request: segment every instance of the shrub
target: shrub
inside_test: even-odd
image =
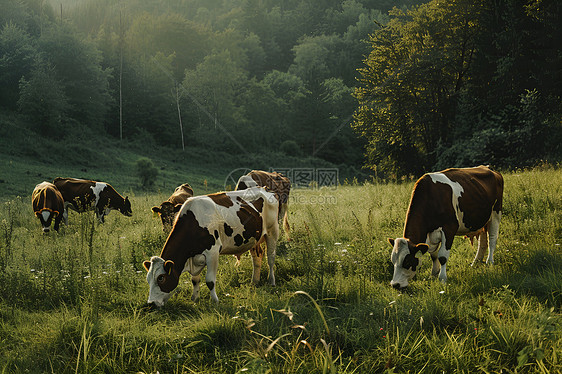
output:
[[[158,175],[158,171],[151,160],[148,158],[139,158],[136,163],[137,174],[141,181],[142,188],[148,189],[153,187],[156,179]]]

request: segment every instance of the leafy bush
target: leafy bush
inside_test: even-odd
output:
[[[148,189],[153,187],[156,179],[158,175],[158,169],[154,165],[151,159],[147,158],[139,158],[136,163],[137,174],[141,181],[142,188]]]

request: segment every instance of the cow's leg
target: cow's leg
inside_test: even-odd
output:
[[[288,203],[281,203],[279,207],[279,215],[278,219],[279,223],[279,227],[283,226],[284,231],[285,235],[287,241],[291,241],[290,236],[290,226],[288,222]]]
[[[69,226],[68,225],[68,208],[65,204],[65,207],[63,213],[63,218],[65,225]]]
[[[259,241],[250,251],[252,257],[253,265],[253,275],[252,280],[255,285],[259,284],[260,279],[260,275],[263,257],[264,255],[263,247],[262,249],[261,244],[264,241]]]
[[[54,230],[58,232],[59,230],[59,226],[62,218],[59,214],[54,220]]]
[[[196,302],[199,298],[200,294],[200,282],[201,278],[200,274],[202,271],[206,264],[206,257],[201,254],[188,259],[184,268],[183,272],[189,272],[191,275],[193,290],[191,300]]]
[[[277,238],[275,235],[270,235],[266,235],[267,255],[268,262],[269,268],[269,281],[272,286],[275,286],[275,274],[274,267],[276,254]]]
[[[443,241],[443,232],[442,228],[440,228],[435,230],[427,235],[426,243],[429,247],[428,250],[431,256],[433,265],[432,268],[432,276],[438,276],[441,266],[438,259],[438,248],[442,245]]]
[[[432,275],[436,277],[437,277],[440,271],[441,266],[438,259],[438,251],[435,251],[430,254],[431,255],[432,263]]]
[[[485,253],[488,248],[488,239],[487,234],[488,228],[482,230],[477,234],[478,238],[478,246],[476,254],[471,266],[473,266],[477,263],[483,261],[483,258]]]
[[[219,249],[220,245],[215,244],[206,256],[206,263],[207,267],[206,278],[206,283],[210,291],[211,299],[217,303],[219,302],[218,297],[216,293],[216,276],[218,271],[219,255]]]
[[[104,217],[105,211],[102,209],[95,208],[96,215],[100,224],[103,224],[104,222]]]
[[[454,229],[444,229],[442,232],[442,238],[440,247],[438,253],[438,260],[440,265],[440,269],[438,277],[439,280],[444,283],[447,281],[446,268],[447,262],[449,258],[450,253],[450,249],[452,246],[454,238],[454,235],[459,227],[455,227]]]
[[[501,218],[501,212],[492,211],[492,216],[489,225],[488,236],[489,234],[489,250],[488,257],[486,263],[489,264],[493,264],[493,255],[496,247],[497,241],[499,234],[499,229]]]
[[[198,275],[192,275],[191,279],[193,287],[193,290],[191,299],[192,301],[196,301],[199,299],[200,293],[200,284],[201,278],[200,274],[196,274]]]

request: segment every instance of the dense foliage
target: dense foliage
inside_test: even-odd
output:
[[[366,147],[367,165],[383,176],[418,175],[427,170],[484,163],[503,168],[532,165],[541,160],[557,162],[562,159],[561,51],[560,2],[553,0],[453,0],[449,1],[405,0],[284,0],[214,0],[82,0],[78,1],[0,0],[0,112],[18,116],[17,124],[26,123],[26,131],[74,144],[78,138],[109,137],[148,148],[162,145],[174,152],[188,148],[243,154],[273,152],[300,157],[317,157],[336,165],[363,165]]]
[[[533,164],[542,159],[560,160],[562,156],[561,140],[562,92],[562,52],[560,20],[562,4],[554,0],[515,0],[487,1],[458,0],[444,1],[435,0],[407,11],[395,9],[390,14],[391,20],[375,32],[371,38],[372,50],[361,70],[360,86],[354,93],[360,104],[355,113],[354,127],[368,139],[368,163],[376,170],[397,174],[412,173],[417,176],[424,170],[486,163],[506,168]]]
[[[284,1],[123,0],[118,2],[107,0],[55,1],[51,3],[40,0],[0,0],[0,106],[9,111],[17,111],[26,117],[31,130],[54,139],[82,132],[84,128],[97,134],[140,143],[149,146],[153,144],[169,146],[173,149],[195,147],[234,153],[276,151],[323,158],[335,164],[362,165],[363,142],[354,134],[349,125],[354,106],[352,95],[356,72],[369,48],[367,40],[378,24],[388,22],[387,12],[393,6],[410,6],[421,1],[406,0]]]

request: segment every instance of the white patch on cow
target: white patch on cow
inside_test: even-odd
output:
[[[156,255],[151,258],[151,263],[150,268],[147,274],[147,281],[149,285],[149,295],[148,302],[149,304],[154,303],[157,307],[162,307],[170,297],[171,293],[162,292],[157,282],[158,275],[165,274],[164,267],[164,260]]]
[[[97,206],[98,203],[100,198],[100,194],[107,186],[107,184],[105,183],[100,182],[96,182],[94,186],[91,187],[92,190],[96,198],[95,205]]]
[[[450,180],[445,174],[441,173],[430,173],[428,174],[434,183],[442,183],[450,186],[452,190],[452,205],[456,215],[457,220],[459,227],[457,233],[462,235],[470,230],[465,226],[463,219],[464,213],[460,210],[459,203],[459,199],[464,191],[463,187],[457,182]]]
[[[41,213],[41,214],[45,223],[46,221],[47,223],[47,219],[48,221],[50,214],[51,216],[51,212],[47,210],[43,210]]]

